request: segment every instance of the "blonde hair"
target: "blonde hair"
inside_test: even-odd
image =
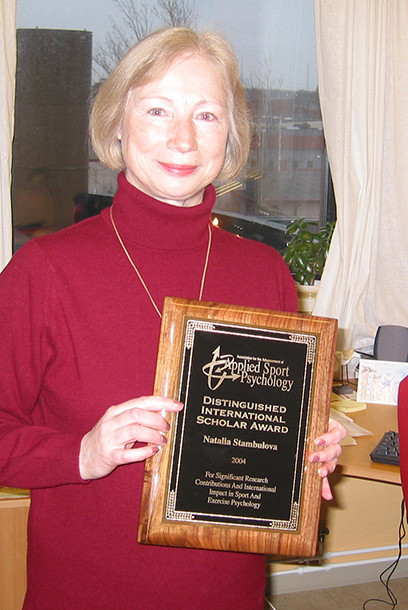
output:
[[[93,102],[90,120],[90,135],[94,149],[103,164],[112,169],[119,171],[125,169],[120,143],[117,136],[122,119],[128,95],[131,90],[161,77],[175,59],[184,54],[199,54],[212,60],[219,69],[226,95],[229,124],[224,163],[219,178],[225,180],[230,180],[240,172],[246,162],[249,151],[250,139],[250,131],[245,92],[239,78],[238,62],[230,44],[219,34],[210,32],[198,33],[188,28],[165,28],[146,37],[131,48],[122,58],[113,72],[100,88]]]

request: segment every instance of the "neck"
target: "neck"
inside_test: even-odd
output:
[[[160,318],[162,318],[162,314],[147,285],[138,267],[132,258],[121,237],[113,217],[113,205],[109,209],[111,224],[120,245],[129,263],[132,267],[149,298],[153,307]],[[198,298],[200,300],[202,299],[210,254],[211,250],[212,238],[211,226],[209,222],[207,226],[208,230],[208,241],[206,253]]]
[[[215,190],[211,185],[205,190],[202,203],[192,207],[178,207],[155,199],[142,192],[128,182],[123,172],[118,178],[118,190],[114,198],[113,207],[115,222],[122,238],[146,247],[162,249],[174,249],[181,250],[207,243],[208,237],[208,223],[211,217],[212,208],[215,202]],[[106,209],[103,214],[106,222],[110,223],[109,215]]]

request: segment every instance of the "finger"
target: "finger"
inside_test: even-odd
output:
[[[334,461],[337,463],[337,459],[341,454],[342,450],[340,445],[330,445],[328,446],[313,452],[308,455],[308,461],[311,463],[328,463]]]
[[[114,407],[115,413],[117,415],[123,412],[135,409],[139,409],[149,411],[165,411],[174,412],[179,411],[183,408],[183,404],[172,399],[159,396],[145,396],[130,400]]]
[[[115,464],[118,466],[146,460],[155,455],[160,449],[157,445],[147,445],[131,449],[117,449],[112,452],[112,458]]]
[[[163,415],[163,411],[178,411],[182,409],[183,405],[170,399],[166,399],[161,397],[144,397],[140,399],[131,400],[111,408],[107,414],[106,423],[112,422],[113,428],[117,429],[124,428],[132,424],[154,429],[165,433],[171,428]],[[127,439],[122,429],[120,436],[120,442],[133,440],[132,432]]]
[[[324,500],[331,501],[333,498],[333,496],[331,488],[328,480],[327,477],[324,477],[322,483],[321,495]]]
[[[346,428],[334,420],[330,420],[329,425],[329,430],[315,440],[315,444],[319,446],[337,444],[343,440],[347,434]]]
[[[167,440],[166,436],[161,432],[152,428],[135,424],[122,427],[116,430],[114,436],[115,445],[120,447],[133,446],[137,442],[141,442],[159,446],[163,446],[166,444]]]
[[[115,437],[121,442],[124,440],[131,440],[133,437],[132,429],[137,432],[137,427],[145,427],[165,433],[170,429],[170,426],[162,414],[157,412],[144,410],[138,408],[134,408],[129,410],[124,411],[118,415],[112,420],[113,428],[118,436]],[[129,438],[125,437],[129,434]]]
[[[333,473],[336,467],[337,463],[337,459],[335,459],[324,463],[323,462],[318,471],[320,476],[323,478]]]

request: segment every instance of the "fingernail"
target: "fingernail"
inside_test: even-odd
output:
[[[318,446],[322,446],[327,444],[326,443],[325,439],[319,439],[316,441],[316,445]]]

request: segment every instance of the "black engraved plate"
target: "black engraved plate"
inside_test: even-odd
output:
[[[178,416],[166,512],[166,518],[172,520],[191,520],[210,523],[268,527],[292,531],[297,529],[304,456],[304,437],[307,425],[313,377],[313,366],[317,337],[311,334],[298,333],[212,323],[193,319],[185,319],[184,349],[179,398],[186,406]]]

